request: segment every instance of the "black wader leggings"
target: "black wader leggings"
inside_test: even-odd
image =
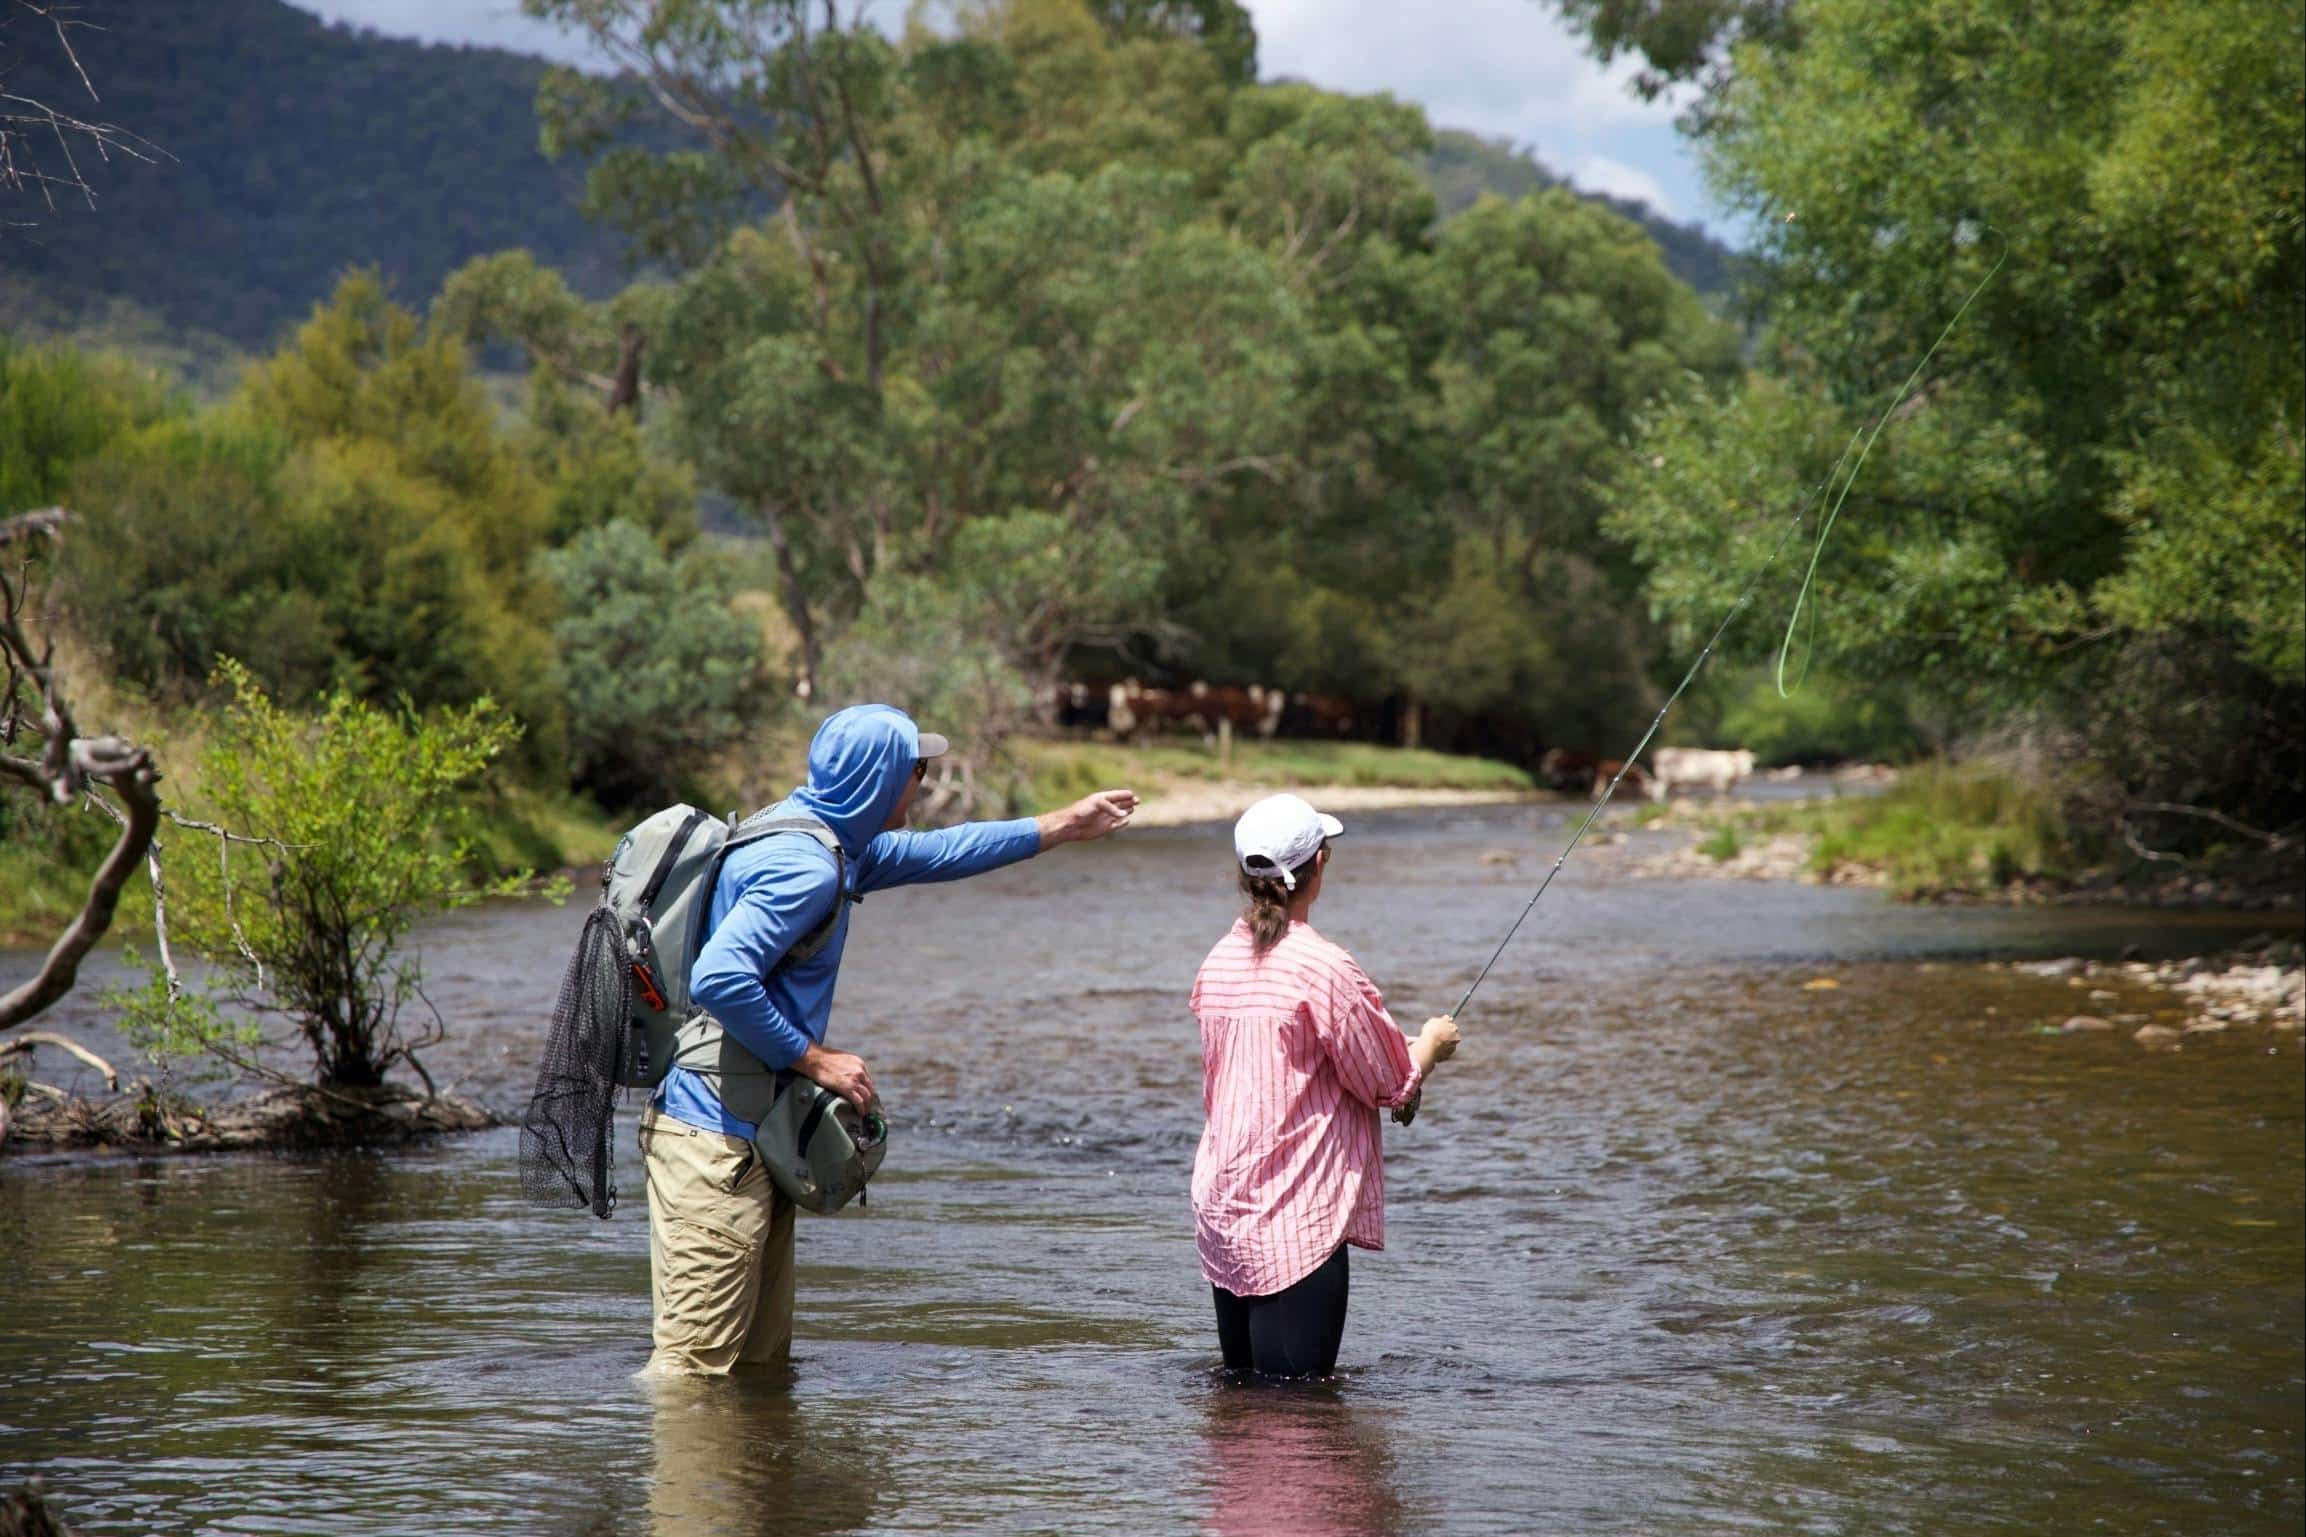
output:
[[[1253,1370],[1262,1375],[1285,1377],[1326,1376],[1334,1370],[1346,1318],[1349,1284],[1347,1245],[1341,1244],[1330,1258],[1309,1275],[1279,1293],[1245,1298],[1212,1286],[1223,1362],[1228,1370]]]

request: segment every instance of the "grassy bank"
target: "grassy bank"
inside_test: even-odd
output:
[[[1878,873],[1893,892],[1904,897],[1997,892],[2020,882],[2068,882],[2085,873],[2091,843],[2070,826],[2055,792],[2002,774],[1931,763],[1910,770],[1879,795],[1843,797],[1753,812],[1755,832],[1805,832],[1812,840],[1811,867],[1823,876],[1849,865]]]
[[[1038,740],[1019,743],[1015,751],[1026,773],[1025,808],[1035,812],[1056,807],[1100,788],[1127,785],[1150,797],[1177,787],[1221,783],[1280,789],[1347,786],[1362,789],[1518,792],[1535,788],[1527,772],[1498,761],[1358,742],[1256,741],[1234,743],[1228,757],[1198,742],[1161,743],[1137,747],[1114,743]]]
[[[1680,825],[1695,829],[1694,853],[1724,865],[1774,840],[1796,837],[1806,852],[1797,866],[1822,879],[1861,879],[1907,899],[1998,895],[2016,888],[2058,888],[2106,878],[2103,840],[2074,825],[2056,789],[1983,768],[1935,763],[1910,768],[1879,794],[1833,796],[1779,804],[1690,801],[1640,807],[1632,818],[1639,825]]]

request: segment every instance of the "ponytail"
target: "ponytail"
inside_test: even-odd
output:
[[[1244,917],[1250,928],[1254,954],[1261,959],[1276,946],[1286,933],[1290,922],[1289,907],[1294,894],[1319,867],[1323,847],[1289,873],[1291,879],[1287,882],[1279,875],[1254,875],[1245,870],[1240,872],[1239,884],[1246,900]]]

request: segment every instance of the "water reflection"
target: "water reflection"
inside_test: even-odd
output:
[[[636,1381],[650,1402],[653,1468],[648,1505],[654,1537],[752,1537],[773,1532],[779,1537],[837,1533],[861,1529],[871,1521],[888,1472],[867,1435],[793,1394],[789,1379],[764,1375],[747,1378],[637,1377]]]
[[[1271,1384],[1227,1382],[1210,1394],[1203,1428],[1210,1506],[1204,1529],[1215,1537],[1382,1537],[1410,1530],[1395,1482],[1395,1459],[1383,1410],[1355,1403],[1350,1392],[1332,1384]]]

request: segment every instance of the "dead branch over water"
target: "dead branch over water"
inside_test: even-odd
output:
[[[160,774],[149,750],[116,735],[81,736],[54,661],[52,640],[35,640],[25,623],[30,578],[28,560],[18,559],[13,570],[0,566],[0,721],[0,778],[12,780],[60,806],[86,797],[113,812],[121,831],[92,878],[84,903],[52,945],[38,972],[0,996],[0,1031],[18,1026],[42,1013],[73,988],[81,962],[110,926],[123,890],[139,864],[149,859],[162,812],[157,786]],[[48,508],[0,521],[0,556],[37,539],[55,537],[70,516],[61,508]]]

